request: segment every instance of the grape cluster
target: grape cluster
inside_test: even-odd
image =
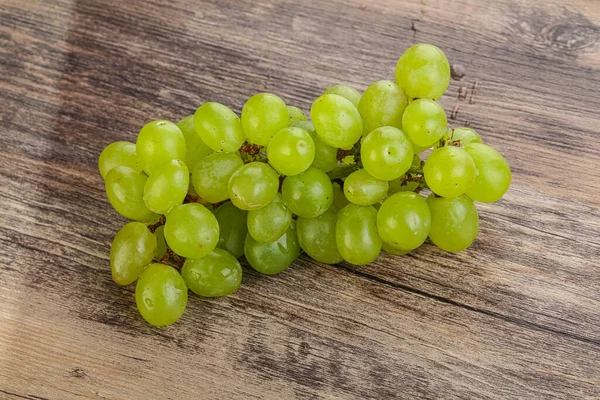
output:
[[[441,249],[452,252],[464,250],[477,238],[478,216],[474,201],[493,202],[501,198],[512,182],[509,166],[499,152],[484,144],[476,131],[466,127],[448,128],[445,111],[436,101],[449,86],[450,66],[442,50],[429,44],[417,44],[404,52],[397,63],[395,81],[384,80],[373,83],[362,93],[346,85],[333,85],[314,101],[310,110],[311,123],[299,108],[286,105],[280,97],[267,93],[255,94],[244,104],[240,118],[227,106],[209,101],[176,124],[168,121],[153,121],[143,126],[135,142],[114,142],[104,149],[99,158],[99,167],[110,203],[119,214],[132,220],[116,234],[109,254],[113,280],[122,286],[136,282],[135,300],[142,317],[153,326],[171,325],[184,313],[189,290],[200,296],[212,297],[232,294],[242,282],[242,269],[239,260],[243,256],[251,267],[263,274],[277,274],[289,267],[302,251],[319,262],[331,264],[345,261],[358,265],[373,263],[382,249],[393,255],[405,254],[421,246],[427,238]],[[426,188],[432,192],[426,199],[419,193]],[[428,158],[422,162],[423,152],[432,149]]]

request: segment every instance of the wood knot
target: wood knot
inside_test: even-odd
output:
[[[596,26],[592,24],[588,24],[561,22],[545,25],[541,30],[540,35],[544,45],[554,49],[571,51],[585,48],[594,45],[598,39],[600,29]]]

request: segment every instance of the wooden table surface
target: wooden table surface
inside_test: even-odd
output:
[[[423,0],[243,1],[1,0],[0,48],[2,65],[0,87],[0,399],[392,399],[599,399],[600,391],[600,2],[596,0]],[[461,81],[453,80],[441,102],[457,126],[468,123],[507,158],[515,176],[509,193],[496,204],[478,205],[482,227],[474,246],[459,254],[447,254],[428,244],[406,257],[383,256],[369,266],[321,265],[303,257],[280,276],[264,277],[246,267],[242,287],[231,297],[208,301],[192,295],[181,321],[163,330],[147,326],[136,310],[132,287],[121,288],[111,281],[108,255],[112,237],[125,221],[110,208],[95,161],[103,147],[115,140],[133,140],[143,123],[153,119],[178,120],[209,100],[227,103],[237,112],[252,93],[271,91],[305,110],[328,85],[344,82],[363,90],[372,81],[392,78],[396,60],[405,48],[417,42],[433,42],[445,50],[452,64],[461,64],[467,73]]]

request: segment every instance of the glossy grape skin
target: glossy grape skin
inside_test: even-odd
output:
[[[307,121],[307,117],[303,111],[299,108],[294,106],[287,106],[288,113],[289,117],[289,126],[297,122]]]
[[[444,197],[455,197],[464,194],[474,183],[477,173],[476,165],[471,157],[466,151],[461,148],[452,146],[448,146],[434,150],[427,160],[423,168],[424,177],[427,184],[432,191],[437,194]]]
[[[284,179],[282,187],[282,194],[285,205],[290,209],[292,213],[304,218],[314,218],[324,213],[331,205],[333,201],[333,191],[332,184],[326,173],[314,167],[311,167],[301,174],[293,176],[289,176]]]
[[[144,187],[144,193],[143,198],[146,205],[150,210],[158,214],[166,214],[169,210],[178,205],[182,204],[188,192],[189,184],[189,171],[186,164],[180,160],[169,160],[159,166],[154,168],[152,173],[147,180]]]
[[[387,80],[382,80],[372,84],[366,89],[361,98],[358,109],[362,117],[363,127],[363,135],[365,136],[377,128],[384,126],[389,126],[401,129],[403,112],[408,103],[407,98],[403,91],[395,82]]]
[[[287,269],[300,254],[301,249],[297,239],[295,223],[293,220],[285,234],[275,241],[270,243],[260,243],[254,240],[250,234],[247,235],[244,248],[244,252],[246,259],[252,268],[263,274],[272,275],[279,273]]]
[[[127,285],[135,281],[140,275],[146,266],[151,263],[157,246],[157,242],[156,238],[149,230],[145,224],[138,222],[130,222],[122,227],[114,237],[110,251],[110,261],[112,277],[115,282],[120,285]]]
[[[341,96],[333,94],[327,94],[321,96],[314,101],[311,107],[311,115],[314,126],[319,137],[326,143],[336,148],[349,149],[360,139],[363,129],[362,119],[358,110],[350,101]]]
[[[372,176],[364,169],[359,169],[348,176],[344,182],[344,193],[346,198],[352,203],[365,206],[374,204],[385,198],[388,192],[389,186],[387,181],[377,179]]]
[[[185,160],[187,155],[186,143],[183,134],[177,125],[171,122],[162,120],[156,120],[148,123],[142,128],[138,135],[136,142],[136,153],[141,166],[143,170],[146,174],[151,175],[154,168],[169,160],[174,159]]]
[[[192,172],[192,184],[199,197],[210,203],[217,203],[229,199],[228,183],[235,171],[242,167],[244,163],[240,156],[234,153],[214,153],[200,160],[195,166]]]
[[[185,310],[187,304],[188,294],[188,290],[184,280],[177,270],[167,265],[154,263],[149,265],[139,278],[136,286],[135,295],[137,307],[143,318],[150,324],[154,326],[167,326],[172,324],[178,320]]]
[[[377,221],[377,210],[372,206],[361,206],[354,204],[349,204],[338,212],[336,227],[336,241],[338,250],[345,261],[355,265],[363,265],[368,264],[376,260],[381,249],[382,241],[377,232],[376,219]]]
[[[289,115],[287,107],[284,101],[276,95],[268,93],[259,93],[247,100],[243,107],[241,115],[241,121],[244,132],[251,143],[260,145],[267,146],[275,133],[289,125]]]
[[[364,169],[370,174],[376,178],[382,180],[391,180],[399,178],[407,172],[411,165],[414,156],[412,143],[406,135],[399,129],[392,127],[381,127],[374,130],[366,136],[362,143],[361,150],[361,159]]]
[[[395,73],[396,81],[405,92],[410,99],[420,98],[437,99],[442,96],[448,87],[450,80],[450,68],[448,60],[442,50],[435,46],[430,44],[416,44],[405,51],[401,56],[397,64]]]
[[[338,182],[334,182],[332,183],[333,195],[333,202],[332,207],[336,207],[338,210],[343,208],[347,205],[351,203],[350,202],[345,196],[343,188],[342,188]]]
[[[468,196],[464,195],[450,198],[441,197],[437,197],[433,193],[426,200],[431,216],[431,229],[429,233],[429,237],[434,244],[445,251],[454,252],[459,252],[469,247],[473,242],[477,236],[479,224],[478,214],[473,202]]]
[[[258,210],[248,212],[247,221],[248,231],[257,242],[264,243],[269,243],[274,241],[281,237],[287,230],[292,220],[292,213],[284,204],[281,194],[277,193],[275,199],[268,205]]]
[[[302,129],[309,133],[313,141],[315,149],[315,155],[311,166],[318,168],[325,172],[328,172],[334,169],[338,164],[337,153],[338,155],[338,149],[325,143],[317,134],[312,122],[306,121],[293,123],[293,127],[297,127]]]
[[[181,130],[185,140],[187,149],[187,155],[184,161],[188,167],[189,171],[192,171],[197,162],[208,155],[213,153],[213,151],[200,137],[196,130],[194,123],[194,115],[189,115],[178,122],[177,125]]]
[[[447,129],[447,119],[445,111],[437,102],[427,99],[420,99],[412,102],[405,108],[402,118],[402,124],[404,132],[409,136],[413,144],[420,147],[430,147],[442,138]]]
[[[268,164],[260,162],[251,162],[237,169],[230,178],[228,185],[229,196],[234,205],[239,208],[245,210],[257,210],[269,204],[275,197],[279,187],[279,178],[277,174]]]
[[[142,173],[136,171],[128,167],[122,166],[111,169],[106,176],[105,185],[107,196],[111,204],[116,211],[123,216],[129,219],[145,222],[157,219],[158,215],[147,208],[143,200],[144,187],[148,178]]]
[[[229,295],[238,289],[242,280],[242,267],[236,258],[225,250],[217,248],[210,253],[202,258],[197,259],[187,258],[181,271],[182,276],[184,279],[188,288],[194,293],[200,296],[207,297],[217,297]]]
[[[227,251],[235,257],[240,258],[244,253],[244,242],[248,232],[247,225],[247,219],[248,211],[242,210],[236,207],[230,202],[226,202],[217,208],[214,213],[219,225],[220,236],[217,247]]]
[[[356,89],[350,86],[342,84],[336,84],[326,89],[322,94],[333,94],[341,96],[345,98],[351,102],[354,106],[358,108],[359,103],[361,99],[361,93]]]
[[[155,231],[154,232],[154,236],[156,237],[157,243],[156,249],[155,251],[154,258],[161,260],[166,253],[167,249],[167,247],[164,235],[164,225],[160,225],[162,226],[157,227]]]
[[[222,104],[214,102],[209,102],[200,106],[196,111],[194,115],[194,124],[196,131],[205,144],[213,150],[217,151],[234,152],[238,150],[245,141],[245,137],[240,120],[236,114],[229,108]]]
[[[183,257],[190,258],[200,258],[210,253],[216,246],[219,240],[219,226],[216,217],[207,209],[202,205],[198,203],[188,203],[173,208],[166,217],[166,221],[164,231],[166,241],[169,247],[177,254]]]
[[[136,152],[136,147],[134,143],[123,141],[118,141],[110,144],[104,148],[99,157],[98,162],[99,172],[104,180],[109,171],[113,168],[120,166],[125,166],[137,171],[137,172],[141,172],[141,166],[137,159]]]
[[[453,143],[457,142],[463,147],[464,147],[473,143],[483,143],[483,142],[479,134],[474,130],[470,128],[466,127],[459,127],[457,128],[452,128],[448,129],[442,138],[442,141],[446,143]],[[435,147],[437,148],[440,147],[438,142]]]
[[[478,173],[472,186],[465,192],[470,198],[477,201],[489,203],[497,201],[505,194],[509,187],[512,179],[511,171],[508,164],[501,154],[491,147],[480,143],[474,143],[464,147],[464,149],[470,156],[474,162]]]
[[[296,222],[297,235],[298,241],[302,249],[312,258],[317,261],[327,264],[335,264],[344,261],[338,250],[336,239],[337,207],[333,206],[323,214],[315,218],[303,218],[299,217]]]
[[[389,254],[394,255],[403,255],[408,254],[411,250],[396,249],[385,242],[382,242],[382,250]]]
[[[297,127],[288,127],[279,131],[274,135],[269,143],[267,150],[267,156],[270,164],[279,174],[289,176],[298,174],[306,170],[313,162],[315,155],[315,145],[309,133],[302,129]]]
[[[424,199],[416,193],[410,192],[399,192],[386,199],[381,206],[377,214],[377,230],[382,240],[389,245],[397,249],[408,250],[412,250],[420,246],[426,239],[430,231],[431,223],[431,217],[429,209]]]

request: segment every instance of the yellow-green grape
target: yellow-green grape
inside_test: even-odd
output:
[[[397,249],[387,244],[388,243],[383,242],[382,245],[382,250],[392,255],[403,255],[407,254],[412,250],[409,250]]]
[[[151,221],[157,219],[158,215],[147,208],[143,199],[144,187],[148,178],[144,174],[136,171],[128,167],[120,166],[110,170],[106,176],[105,183],[106,193],[111,204],[116,211],[123,216],[129,219],[145,222]]]
[[[500,199],[508,189],[512,179],[512,175],[508,164],[501,154],[491,147],[480,143],[473,143],[463,148],[474,161],[478,173],[472,186],[465,192],[469,197],[474,200],[487,203],[494,202]]]
[[[430,231],[431,223],[431,216],[427,204],[423,198],[417,194],[412,192],[400,192],[391,196],[384,201],[379,210],[377,216],[377,230],[382,240],[393,248],[409,251],[419,247],[426,239]]]
[[[395,73],[396,81],[405,92],[410,99],[420,98],[435,99],[441,97],[448,87],[450,80],[450,68],[448,60],[442,50],[435,46],[430,44],[416,44],[405,51],[400,58],[397,64]]]
[[[174,159],[185,160],[187,155],[186,143],[183,134],[177,125],[171,122],[162,120],[157,120],[150,122],[143,127],[138,135],[136,143],[136,153],[139,161],[142,168],[148,175],[152,174],[154,168],[166,161]]]
[[[180,160],[169,160],[159,166],[154,168],[152,173],[146,181],[144,189],[144,202],[148,208],[158,214],[165,214],[174,207],[183,203],[188,191],[189,183],[189,171],[186,164]]]
[[[177,254],[183,257],[190,258],[200,258],[210,253],[216,246],[219,240],[219,226],[216,218],[209,210],[199,203],[188,203],[173,208],[166,217],[166,221],[164,231],[166,241],[169,247]]]
[[[442,138],[447,128],[447,119],[445,111],[438,103],[433,100],[425,99],[421,99],[411,102],[405,109],[402,118],[403,131],[409,136],[413,144],[420,147],[430,147]]]
[[[334,264],[343,261],[343,259],[339,252],[337,247],[336,236],[337,208],[333,206],[323,214],[315,218],[298,218],[296,224],[298,241],[302,249],[312,258],[317,261],[327,264]]]
[[[344,193],[346,198],[352,203],[365,206],[375,204],[387,196],[389,186],[387,181],[381,180],[373,177],[365,169],[359,169],[348,176],[344,182]]]
[[[383,180],[391,180],[396,179],[406,173],[411,165],[414,156],[412,143],[406,135],[399,129],[392,127],[381,127],[374,130],[366,136],[362,143],[361,150],[361,159],[364,169],[370,174],[376,178]]]
[[[358,107],[363,123],[363,135],[366,135],[375,129],[384,126],[389,126],[402,129],[402,117],[404,110],[408,103],[407,97],[401,88],[395,82],[387,80],[382,80],[372,84],[366,89],[361,98]]]
[[[441,142],[436,143],[436,148],[441,147],[440,145],[442,142],[453,145],[457,143],[464,147],[473,143],[483,143],[483,142],[479,134],[474,130],[470,128],[466,127],[460,127],[456,128],[452,128],[448,129],[440,141]]]
[[[141,166],[137,160],[135,144],[127,141],[118,141],[110,144],[104,148],[99,157],[98,162],[99,172],[104,180],[109,171],[115,167],[124,166],[128,167],[137,171],[137,172],[141,172]]]
[[[429,233],[429,237],[434,244],[445,251],[454,252],[459,252],[469,247],[473,242],[477,236],[479,224],[478,214],[475,206],[470,198],[466,195],[450,198],[438,197],[433,193],[426,200],[431,216],[431,229]]]
[[[332,207],[336,207],[338,210],[343,208],[347,205],[350,204],[349,200],[347,199],[341,186],[338,182],[333,182],[332,184],[333,196],[333,202]]]
[[[248,211],[247,222],[248,231],[257,242],[266,243],[273,242],[282,236],[287,230],[292,220],[292,213],[284,204],[281,194],[277,193],[275,199],[268,205],[258,210]]]
[[[301,128],[293,127],[288,127],[279,131],[274,135],[269,143],[267,150],[267,156],[270,164],[280,175],[296,175],[306,170],[313,162],[315,155],[315,146],[310,134]]]
[[[311,167],[301,174],[293,176],[289,176],[284,179],[282,187],[282,194],[285,204],[292,212],[300,217],[307,218],[314,218],[324,213],[331,205],[333,201],[333,191],[332,184],[326,173],[314,167]]]
[[[135,295],[137,308],[144,319],[150,324],[154,326],[167,326],[172,324],[178,320],[185,310],[187,304],[188,294],[188,290],[184,280],[177,270],[167,265],[155,263],[149,265],[139,278],[136,285]]]
[[[235,257],[240,258],[244,253],[244,244],[246,236],[248,232],[247,225],[247,219],[248,211],[242,210],[236,207],[230,202],[226,202],[217,208],[214,213],[219,225],[220,231],[219,241],[217,247],[227,251]]]
[[[305,114],[300,108],[293,106],[287,106],[288,113],[289,117],[289,123],[290,127],[293,123],[304,121],[307,121],[307,118]]]
[[[240,286],[242,279],[242,267],[236,258],[225,250],[217,248],[204,257],[197,259],[190,258],[185,261],[181,273],[189,289],[194,293],[200,296],[207,297],[217,297],[229,295],[236,291]]]
[[[185,160],[184,160],[188,167],[189,171],[192,171],[196,163],[200,160],[213,152],[213,151],[200,137],[196,130],[194,123],[194,115],[189,115],[178,122],[177,125],[180,129],[185,139],[187,150],[187,155]]]
[[[389,185],[388,196],[399,192],[412,192],[416,190],[419,186],[419,182],[413,181],[407,181],[403,177],[390,181],[389,180]]]
[[[333,94],[341,96],[349,100],[354,106],[358,108],[359,103],[361,99],[361,93],[356,89],[350,86],[342,84],[336,84],[326,89],[322,94]]]
[[[293,220],[286,232],[279,238],[275,241],[270,243],[259,243],[249,234],[247,235],[244,248],[244,252],[246,259],[252,268],[263,274],[272,275],[279,273],[287,269],[300,254],[301,250],[297,240],[295,224]]]
[[[341,96],[333,94],[325,94],[316,99],[312,105],[311,112],[312,121],[319,137],[326,143],[336,148],[349,149],[360,139],[363,129],[362,118],[357,108],[347,99]]]
[[[241,115],[241,121],[244,132],[251,143],[264,146],[267,146],[275,133],[289,125],[289,115],[287,107],[284,101],[279,97],[273,94],[267,93],[260,93],[253,96],[244,104]]]
[[[151,233],[145,224],[138,222],[130,222],[122,227],[114,237],[110,251],[110,262],[113,280],[120,285],[127,285],[135,281],[140,275],[146,266],[150,264],[153,258],[157,245],[156,237]]]
[[[268,164],[260,162],[251,162],[241,167],[234,172],[229,181],[228,186],[229,197],[234,205],[239,208],[245,210],[257,210],[269,204],[275,197],[279,187],[279,178],[277,174]]]
[[[313,141],[315,149],[315,155],[311,166],[318,168],[325,172],[328,172],[334,169],[338,164],[337,153],[338,155],[338,149],[325,143],[317,134],[312,122],[306,121],[293,123],[293,127],[297,127],[302,129],[309,133]]]
[[[236,152],[245,141],[245,137],[240,120],[236,114],[228,107],[219,103],[213,102],[208,102],[199,107],[194,115],[194,124],[196,131],[205,144],[215,151]]]
[[[431,148],[433,146],[418,146],[413,143],[413,150],[415,154],[419,154]]]
[[[336,227],[336,241],[338,250],[344,260],[355,265],[362,265],[372,263],[377,257],[381,249],[382,241],[377,232],[377,210],[372,206],[361,206],[354,204],[349,204],[338,212]]]
[[[424,177],[427,184],[432,191],[437,194],[444,197],[455,197],[464,194],[473,184],[477,175],[477,168],[472,158],[466,151],[461,148],[452,146],[448,146],[434,150],[427,160],[423,168]]]
[[[164,235],[164,225],[160,225],[162,226],[157,227],[155,231],[154,232],[157,242],[156,250],[155,251],[154,258],[159,259],[159,260],[163,258],[166,253],[167,249],[167,247]]]
[[[192,172],[192,184],[197,194],[204,200],[210,203],[217,203],[229,199],[228,184],[233,173],[244,165],[243,161],[240,156],[234,153],[214,153],[200,160],[195,166]]]

